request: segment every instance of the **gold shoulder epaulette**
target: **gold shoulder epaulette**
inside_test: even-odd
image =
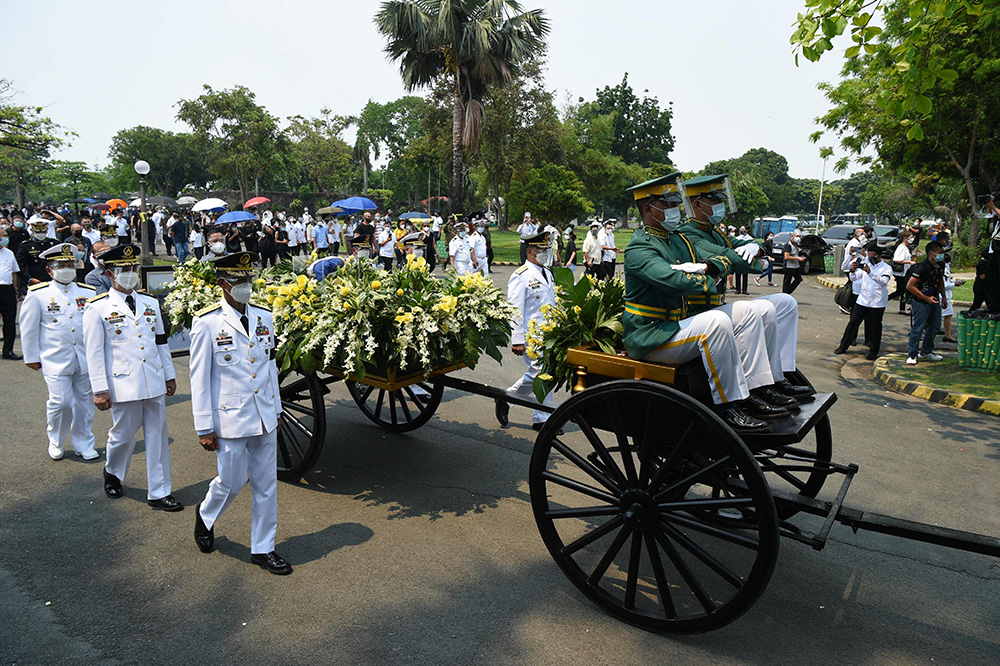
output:
[[[77,286],[94,291],[97,289],[93,286],[85,283],[81,283],[77,282]]]
[[[524,264],[519,268],[514,271],[514,274],[518,274],[518,275],[524,272],[528,269],[527,264]]]
[[[220,302],[206,307],[196,312],[194,316],[201,316],[211,312],[222,307]]]
[[[91,303],[92,303],[104,298],[108,296],[108,291],[97,296],[91,298],[86,302]]]
[[[29,286],[27,290],[31,291],[49,286],[49,282],[41,282],[41,283],[34,285]]]

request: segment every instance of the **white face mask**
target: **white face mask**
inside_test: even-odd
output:
[[[35,232],[34,231],[33,236],[36,240],[40,240],[45,239],[47,235],[46,232]]]
[[[114,272],[114,281],[126,291],[132,291],[139,283],[139,276],[136,271],[117,268]]]
[[[109,247],[113,248],[117,246],[118,242],[116,237],[110,237],[105,240],[105,241],[109,246]]]
[[[545,250],[537,252],[536,257],[536,262],[540,265],[547,265],[551,260],[551,250]]]
[[[52,271],[52,276],[55,281],[61,284],[69,284],[76,278],[76,270],[72,268],[54,268]]]
[[[225,244],[222,242],[211,242],[210,247],[211,251],[215,254],[220,255],[224,252],[225,248]]]
[[[237,284],[232,286],[230,290],[230,296],[237,302],[243,304],[249,303],[251,299],[253,291],[253,284],[248,282]]]

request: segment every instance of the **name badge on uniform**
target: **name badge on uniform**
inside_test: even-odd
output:
[[[233,339],[231,335],[223,329],[215,339],[215,343],[219,346],[229,345],[233,343]]]
[[[50,314],[56,314],[62,312],[60,305],[56,302],[54,298],[53,298],[47,307],[47,312]]]

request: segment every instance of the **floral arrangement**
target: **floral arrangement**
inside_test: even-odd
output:
[[[278,346],[276,359],[282,372],[295,368],[307,373],[333,367],[358,380],[370,369],[391,367],[428,374],[436,368],[460,362],[474,367],[483,352],[500,361],[500,351],[510,340],[510,321],[519,314],[493,282],[480,274],[460,276],[450,273],[441,279],[431,276],[425,259],[409,255],[405,266],[389,272],[380,269],[372,262],[349,257],[339,272],[320,283],[304,272],[305,267],[285,263],[261,273],[255,283],[254,301],[269,304],[273,313]],[[213,296],[203,293],[210,278],[204,268],[187,263],[175,270],[176,279],[168,301],[168,312],[175,325],[189,325],[193,312],[222,298],[217,286]]]
[[[190,329],[195,313],[204,308],[220,301],[222,297],[222,289],[216,285],[216,271],[212,264],[193,258],[174,268],[174,281],[167,285],[169,291],[165,299],[166,313],[172,323],[171,335],[181,330]]]
[[[624,353],[624,329],[622,321],[625,304],[625,286],[623,278],[617,276],[604,281],[597,281],[586,275],[574,284],[572,270],[556,266],[552,271],[556,287],[556,305],[543,307],[544,321],[530,321],[526,337],[526,352],[531,359],[541,359],[542,372],[536,377],[533,388],[540,402],[548,392],[570,385],[575,369],[566,362],[568,349],[575,346],[591,346],[610,354]]]

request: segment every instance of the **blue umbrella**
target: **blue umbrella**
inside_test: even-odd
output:
[[[421,212],[407,212],[399,216],[399,219],[407,220],[412,219],[432,219],[432,216],[430,214]]]
[[[377,205],[370,199],[363,197],[350,197],[336,202],[330,206],[340,208],[346,213],[354,213],[363,211],[376,209]]]
[[[243,211],[232,211],[220,216],[216,222],[218,224],[226,224],[230,223],[254,220],[258,220],[257,216],[256,216],[251,213]]]

